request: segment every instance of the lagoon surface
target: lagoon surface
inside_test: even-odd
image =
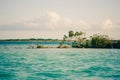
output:
[[[120,80],[120,49],[77,49],[73,48],[65,49],[59,49],[55,48],[47,49],[31,49],[27,47],[32,44],[16,43],[5,43],[1,42],[0,45],[0,80]],[[58,44],[59,43],[51,44],[47,43],[44,45],[52,45],[57,46]]]

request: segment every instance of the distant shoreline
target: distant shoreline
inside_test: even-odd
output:
[[[1,39],[0,41],[9,41],[22,42],[61,42],[63,40],[57,39]]]
[[[30,42],[31,44],[35,44],[37,46],[35,47],[36,49],[42,48],[42,49],[46,49],[47,48],[48,49],[48,48],[52,48],[53,49],[53,48],[58,48],[59,49],[59,48],[62,49],[62,48],[76,48],[71,46],[70,43],[72,43],[73,41],[65,41],[65,44],[62,45],[61,47],[44,46],[45,44],[40,42],[50,42],[50,44],[52,44],[51,42],[53,42],[53,44],[56,44],[57,41],[57,44],[60,44],[63,41],[59,39],[4,39],[4,40],[0,40],[1,43],[0,44],[5,44],[1,42],[8,42],[9,43],[9,42],[12,42],[14,44],[14,42],[28,42],[27,45]],[[120,47],[115,47],[113,46],[113,47],[110,47],[108,48],[107,46],[106,48],[98,48],[98,47],[82,47],[82,49],[87,49],[87,48],[90,48],[90,49],[120,49]],[[119,41],[119,40],[112,40],[112,42],[116,43],[117,41]],[[34,43],[34,42],[36,42]],[[39,42],[37,43],[37,42]],[[66,43],[68,43],[66,44]],[[33,42],[33,43],[32,43]],[[55,43],[54,42],[55,42]],[[6,44],[6,43],[5,43]],[[31,45],[30,45],[31,46]],[[34,46],[33,47],[34,47]],[[32,47],[31,47],[32,48]],[[76,47],[77,48],[77,47]]]

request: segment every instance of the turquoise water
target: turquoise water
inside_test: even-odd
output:
[[[16,45],[5,45],[1,44],[0,47],[0,80],[120,80],[120,50],[118,49],[71,49],[73,48],[67,49],[28,49],[27,46],[29,45],[23,45],[25,44],[20,45],[14,44]]]

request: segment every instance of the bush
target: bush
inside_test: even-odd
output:
[[[46,48],[42,45],[37,45],[37,48]]]
[[[63,45],[61,46],[56,47],[58,48],[70,48],[70,46],[68,45]]]

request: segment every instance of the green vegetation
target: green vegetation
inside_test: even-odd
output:
[[[85,42],[86,40],[85,33],[81,31],[79,32],[75,32],[71,30],[69,31],[67,36],[65,35],[64,34],[63,40],[60,45],[61,47],[65,41],[71,41],[72,43],[72,47],[75,48],[81,48],[85,47],[86,43]]]
[[[56,48],[62,48],[64,43],[66,40],[67,36],[65,34],[63,38],[63,39],[59,46]]]
[[[75,32],[71,30],[69,31],[67,36],[65,35],[64,34],[63,40],[59,46],[60,48],[64,43],[66,41],[71,41],[72,43],[71,47],[76,48],[120,48],[120,40],[111,40],[108,35],[103,35],[93,34],[95,35],[88,37],[90,38],[86,38],[85,33],[81,31],[80,32],[76,31],[78,32]]]
[[[112,46],[111,47],[112,44],[110,38],[106,35],[98,35],[96,34],[92,36],[91,39],[91,44],[92,46],[90,47],[95,48],[111,48]]]
[[[113,40],[112,43],[112,47],[115,48],[119,48],[120,50],[120,40]]]
[[[26,42],[60,42],[59,46],[56,48],[116,48],[120,49],[120,40],[111,40],[108,35],[105,35],[95,34],[89,37],[86,37],[86,33],[81,31],[77,31],[75,32],[71,30],[70,30],[67,35],[64,35],[62,40],[54,39],[43,39],[41,38],[37,39],[33,38],[29,39],[12,39],[0,40],[1,41],[12,41],[23,42],[21,41]],[[42,45],[38,45],[36,46],[31,46],[31,48],[54,48],[52,47],[46,47]],[[65,45],[65,42],[70,42],[69,44]]]
[[[60,45],[62,46],[58,46],[57,48],[70,48],[70,45]]]
[[[37,48],[45,48],[44,45],[37,45]]]

